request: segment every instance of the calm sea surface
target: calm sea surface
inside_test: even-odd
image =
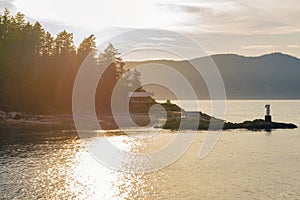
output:
[[[204,131],[199,133],[191,146],[182,157],[171,165],[155,172],[135,174],[116,171],[105,167],[98,163],[84,147],[81,141],[72,130],[46,132],[20,133],[10,132],[0,134],[0,199],[152,199],[300,199],[300,129],[292,130],[277,130],[270,132],[254,132],[243,130],[224,131],[212,152],[204,159],[200,160],[197,155],[205,135]],[[300,125],[300,101],[294,100],[253,100],[249,101],[227,101],[227,121],[238,122],[264,117],[264,105],[270,102],[273,121],[291,122]],[[138,152],[152,151],[153,145],[146,145],[140,140],[135,140],[128,136],[111,136],[109,139],[127,151]],[[174,136],[170,131],[165,131],[159,135],[162,143]],[[210,114],[210,102],[200,102],[202,111]],[[182,106],[188,110],[193,110],[186,101]],[[151,133],[156,130],[150,129],[142,131]]]

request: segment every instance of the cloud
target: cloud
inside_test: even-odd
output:
[[[165,8],[167,7],[177,13],[184,13],[185,19],[186,22],[180,25],[186,27],[187,32],[210,33],[216,33],[239,34],[247,35],[256,34],[280,34],[300,32],[300,21],[295,19],[300,19],[300,4],[292,0],[287,0],[283,3],[278,0],[271,1],[267,0],[254,0],[250,1],[242,0],[238,1],[232,0],[223,0],[201,1],[202,0],[196,2],[192,1],[182,1],[176,4],[168,3],[170,4],[158,4]]]
[[[175,41],[176,39],[168,37],[152,37],[148,38],[148,39],[156,41]]]
[[[300,48],[300,45],[288,45],[287,47],[289,48],[296,49]]]
[[[107,40],[112,36],[121,33],[130,29],[141,28],[165,29],[183,33],[191,37],[204,47],[210,54],[217,53],[235,53],[247,55],[256,55],[273,51],[285,51],[290,54],[300,56],[300,49],[298,45],[300,30],[300,7],[299,0],[271,0],[174,0],[131,0],[127,1],[117,0],[113,0],[104,4],[100,0],[83,1],[63,0],[65,1],[53,0],[47,0],[43,1],[39,0],[0,0],[0,9],[6,7],[13,9],[17,6],[15,10],[23,12],[27,16],[31,17],[30,21],[39,20],[45,28],[55,35],[58,32],[67,29],[67,31],[74,32],[74,36],[76,44],[80,43],[82,39],[90,34],[95,34],[97,38],[97,44],[104,42],[103,49],[107,44]],[[181,49],[184,47],[177,45],[170,34],[163,34],[159,33],[144,37],[142,32],[132,37],[125,38],[126,43],[137,48],[142,47],[157,47],[161,46],[171,48]],[[196,51],[192,47],[189,47],[190,51],[189,55]],[[184,51],[188,52],[186,47]]]
[[[278,47],[280,46],[270,45],[251,45],[247,46],[242,46],[242,49],[253,50],[260,50],[273,49],[277,47]]]
[[[266,50],[283,49],[296,49],[300,48],[300,45],[290,44],[292,45],[246,45],[242,46],[242,49],[247,50]]]

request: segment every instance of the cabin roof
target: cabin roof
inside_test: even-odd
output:
[[[128,97],[152,97],[153,95],[153,93],[149,92],[129,92],[128,95]]]

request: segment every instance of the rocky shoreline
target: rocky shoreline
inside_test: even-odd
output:
[[[245,121],[241,123],[233,123],[218,119],[201,112],[186,112],[177,105],[169,103],[163,103],[158,105],[160,105],[164,107],[167,113],[167,118],[165,124],[160,126],[155,126],[158,128],[169,129],[173,130],[184,129],[213,130],[218,130],[245,129],[254,131],[261,130],[284,129],[292,129],[297,128],[297,125],[290,123],[272,122],[268,122],[262,119],[256,119],[252,121]],[[5,112],[0,110],[0,133],[4,130],[16,130],[24,132],[36,130],[37,131],[66,130],[75,130],[75,128],[72,114],[63,114],[41,115],[25,114],[18,112]],[[107,115],[103,117],[103,115],[99,121],[104,129],[110,130],[111,129],[117,129],[112,116]],[[147,113],[143,114],[139,113],[140,117],[132,119],[138,124],[145,124],[149,118]],[[200,114],[200,120],[198,119]]]
[[[168,117],[165,124],[161,128],[174,130],[183,129],[191,129],[191,127],[195,127],[192,129],[205,130],[220,130],[245,129],[253,131],[265,130],[268,131],[275,129],[291,129],[298,128],[297,125],[291,123],[273,122],[268,122],[262,119],[256,119],[252,121],[245,121],[241,123],[237,123],[227,122],[223,120],[213,117],[201,112],[187,112],[181,109],[181,114],[175,114],[170,111],[168,113]],[[169,104],[168,107],[171,111],[173,106],[178,112],[178,106],[173,104]],[[200,115],[200,120],[198,119]],[[184,116],[184,118],[181,117]]]
[[[273,122],[268,122],[262,119],[256,119],[252,121],[245,121],[241,123],[225,123],[223,129],[246,129],[255,131],[258,130],[263,130],[282,129],[293,129],[298,128],[297,125],[291,123]]]
[[[193,129],[202,130],[218,130],[222,129],[224,130],[241,129],[245,129],[253,131],[265,130],[268,131],[275,129],[291,129],[298,128],[297,125],[291,123],[273,122],[268,122],[262,119],[256,119],[252,121],[245,121],[240,123],[236,123],[228,122],[215,118],[211,117],[210,116],[203,113],[199,113],[200,115],[200,121],[197,120],[192,118],[184,119],[184,120],[177,117],[168,119],[164,125],[160,128],[175,130],[182,129],[191,129],[191,127],[195,127],[195,123],[198,123],[198,127]]]
[[[17,112],[5,112],[0,110],[0,132],[11,132],[16,131],[20,132],[39,131],[48,131],[59,130],[74,129],[74,125],[72,115],[70,114],[45,114],[41,115],[33,114],[29,114]]]

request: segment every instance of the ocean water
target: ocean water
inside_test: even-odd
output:
[[[1,133],[0,144],[0,199],[300,199],[300,129],[291,130],[275,130],[271,132],[260,131],[256,132],[241,130],[224,131],[215,147],[205,159],[198,159],[200,147],[205,138],[205,131],[199,132],[189,149],[184,153],[182,157],[170,165],[158,171],[147,173],[128,173],[114,170],[97,162],[85,147],[73,130],[24,133]],[[226,121],[239,122],[264,117],[264,104],[270,103],[273,121],[290,122],[300,125],[300,100],[244,100],[242,101],[227,101]],[[174,137],[174,133],[167,130],[157,135],[160,139],[153,144],[145,143],[141,140],[136,140],[126,135],[110,136],[109,140],[124,150],[137,153],[153,152],[160,142],[165,144]],[[211,114],[210,101],[200,101],[201,111]],[[188,106],[190,102],[184,102],[182,106],[187,110],[196,110]],[[141,133],[155,133],[155,129],[142,129]],[[101,136],[90,139],[91,143],[97,139],[101,140]],[[127,162],[129,166],[135,160]],[[187,134],[193,133],[187,130]]]

